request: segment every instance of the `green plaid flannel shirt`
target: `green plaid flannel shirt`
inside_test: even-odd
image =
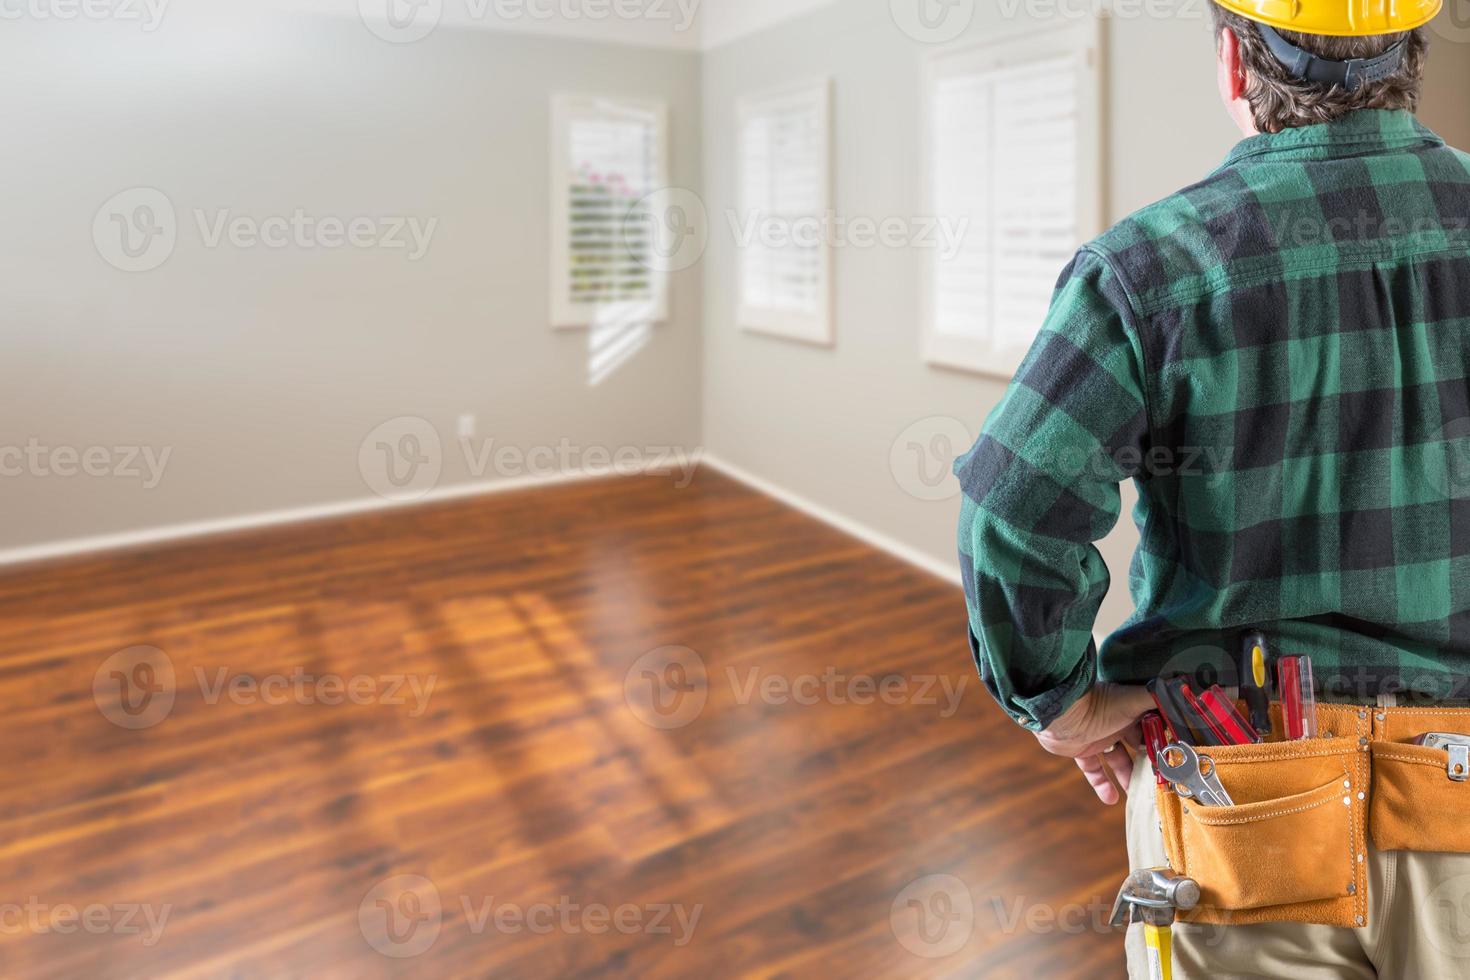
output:
[[[1470,157],[1450,148],[1406,111],[1360,111],[1338,121],[1245,139],[1207,179],[1134,215],[1082,248],[1062,276],[1039,336],[973,448],[954,465],[964,492],[959,538],[973,653],[988,689],[1015,719],[1033,730],[1048,725],[1099,679],[1136,684],[1177,668],[1231,686],[1239,633],[1248,626],[1266,629],[1280,651],[1311,654],[1322,697],[1367,702],[1382,692],[1434,700],[1464,699],[1470,656]],[[1139,543],[1129,575],[1135,613],[1097,649],[1092,628],[1110,576],[1094,544],[1119,518],[1121,481],[1137,482]]]

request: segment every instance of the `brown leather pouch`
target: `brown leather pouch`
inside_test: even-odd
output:
[[[1340,926],[1362,925],[1366,919],[1366,831],[1369,760],[1367,736],[1371,723],[1367,710],[1322,704],[1318,713],[1320,736],[1308,740],[1204,748],[1235,806],[1207,807],[1182,799],[1168,786],[1158,788],[1158,802],[1166,848],[1172,868],[1195,879],[1201,887],[1201,905],[1181,918],[1193,922],[1233,924],[1274,921],[1298,921]],[[1275,731],[1282,730],[1277,714]]]
[[[1464,816],[1470,809],[1470,783],[1451,779],[1449,754],[1444,750],[1411,744],[1416,736],[1432,732],[1470,735],[1470,708],[1436,709],[1396,708],[1375,710],[1375,740],[1372,745],[1373,773],[1371,824],[1374,843],[1379,849],[1470,853],[1470,823]]]

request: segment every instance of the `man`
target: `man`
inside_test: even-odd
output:
[[[1164,864],[1151,773],[1118,744],[1138,747],[1136,719],[1153,705],[1141,685],[1170,668],[1215,658],[1226,677],[1242,630],[1258,626],[1282,648],[1314,658],[1321,698],[1365,704],[1462,699],[1470,662],[1470,288],[1470,158],[1448,147],[1414,118],[1428,46],[1424,27],[1443,0],[1215,0],[1218,79],[1224,106],[1245,137],[1220,168],[1199,183],[1126,219],[1080,251],[1061,278],[1041,334],[973,449],[955,464],[965,493],[960,532],[973,653],[989,691],[1051,753],[1074,758],[1104,804],[1130,783],[1130,856],[1134,868]],[[1416,917],[1437,886],[1465,884],[1446,899],[1455,908],[1470,886],[1468,856],[1375,851],[1371,856],[1371,921],[1358,930],[1294,923],[1176,928],[1176,976],[1446,977],[1466,974],[1470,945],[1447,925]],[[1136,613],[1097,650],[1091,631],[1110,576],[1094,544],[1115,526],[1125,479],[1137,482],[1140,541],[1129,578]],[[1130,968],[1143,975],[1138,938],[1130,935]]]

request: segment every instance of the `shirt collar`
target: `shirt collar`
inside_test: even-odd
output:
[[[1416,144],[1443,144],[1443,140],[1422,124],[1408,110],[1358,110],[1329,123],[1284,129],[1280,132],[1261,134],[1244,139],[1232,150],[1224,165],[1229,166],[1247,158],[1278,156],[1317,158],[1368,154],[1376,150],[1404,148]]]

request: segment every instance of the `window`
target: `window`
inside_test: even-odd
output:
[[[997,41],[938,54],[930,60],[926,75],[929,210],[936,216],[965,225],[959,248],[931,255],[926,285],[924,357],[932,363],[1010,377],[1042,325],[1057,278],[1079,246],[1101,231],[1101,104],[1098,27],[1094,21],[1043,34]]]
[[[741,100],[739,108],[739,211],[734,229],[740,245],[740,283],[738,321],[746,329],[822,344],[831,344],[829,215],[830,87],[825,80]]]
[[[601,324],[658,321],[667,318],[667,276],[659,270],[654,237],[656,226],[644,199],[667,186],[667,111],[664,105],[593,97],[562,96],[554,99],[552,117],[552,326],[597,326]]]

